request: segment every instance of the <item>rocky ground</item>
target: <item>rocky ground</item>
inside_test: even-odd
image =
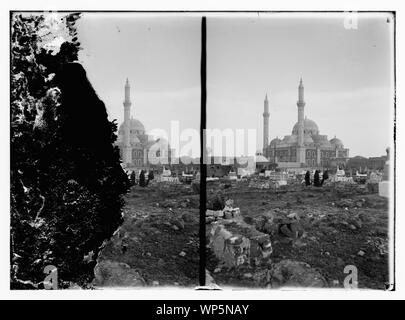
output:
[[[94,286],[98,288],[105,287],[174,286],[194,287],[198,285],[199,215],[199,195],[194,193],[190,185],[172,185],[168,183],[156,183],[144,188],[135,185],[125,197],[124,222],[111,239],[106,242],[98,257],[95,272]]]
[[[233,207],[240,207],[240,217],[232,220],[212,217],[207,218],[207,270],[209,275],[218,286],[225,286],[275,288],[287,286],[302,287],[343,287],[344,279],[348,274],[343,272],[346,266],[353,265],[358,269],[358,288],[385,289],[385,284],[388,280],[388,200],[377,195],[375,186],[341,184],[330,184],[320,188],[302,186],[296,182],[277,188],[262,189],[260,183],[244,182],[219,182],[208,185],[208,207],[213,207],[219,194],[225,199],[234,199]],[[233,255],[235,260],[229,259]]]
[[[220,286],[268,288],[292,287],[344,287],[346,266],[355,266],[358,271],[358,288],[384,289],[388,280],[388,200],[377,195],[375,186],[339,183],[326,185],[320,188],[302,186],[291,182],[286,186],[262,185],[260,181],[244,181],[240,182],[219,181],[207,183],[209,214],[206,225],[207,241],[207,280]],[[144,188],[135,186],[125,197],[124,222],[111,239],[105,243],[97,259],[93,284],[94,288],[113,287],[174,286],[187,287],[198,287],[199,251],[199,199],[198,190],[186,184],[156,183]],[[222,216],[215,214],[231,198]],[[240,208],[232,211],[227,207]]]

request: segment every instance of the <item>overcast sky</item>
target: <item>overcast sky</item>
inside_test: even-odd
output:
[[[180,129],[191,128],[199,130],[200,126],[200,71],[201,49],[201,18],[175,14],[108,13],[85,13],[78,21],[78,28],[79,40],[83,49],[80,53],[79,59],[83,64],[90,80],[97,93],[106,105],[110,119],[118,119],[119,124],[123,121],[124,113],[123,105],[125,80],[128,76],[131,87],[131,96],[132,104],[131,115],[143,123],[147,131],[159,128],[165,129],[170,136],[170,120],[180,121]]]
[[[338,14],[240,14],[236,17],[216,15],[207,18],[208,87],[207,108],[209,127],[228,128],[257,128],[257,150],[262,148],[263,112],[263,99],[268,92],[270,112],[270,139],[290,134],[297,119],[297,90],[300,76],[303,77],[306,104],[305,115],[317,123],[321,134],[326,134],[330,140],[335,134],[350,151],[350,156],[377,156],[384,155],[393,131],[393,21],[387,22],[388,14],[358,14],[357,29],[345,29],[344,19],[348,15]]]
[[[299,78],[303,77],[306,104],[305,115],[317,123],[321,132],[331,139],[336,135],[350,151],[350,156],[378,156],[384,154],[392,136],[393,118],[393,23],[387,14],[358,14],[357,29],[345,29],[345,15],[333,13],[303,14],[250,13],[246,14],[207,14],[207,128],[257,129],[256,149],[262,149],[263,103],[266,92],[269,98],[270,114],[270,139],[290,134],[297,119],[297,89]],[[170,133],[170,120],[180,121],[180,129],[192,128],[199,131],[200,121],[200,61],[201,21],[199,15],[176,14],[122,13],[84,13],[78,24],[79,38],[83,48],[79,56],[97,93],[106,105],[110,118],[123,122],[123,101],[125,80],[128,76],[131,85],[132,115],[143,123],[147,131],[160,127]]]

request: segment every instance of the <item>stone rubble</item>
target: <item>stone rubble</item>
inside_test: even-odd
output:
[[[270,284],[272,288],[289,287],[309,287],[318,288],[327,287],[327,282],[323,276],[316,270],[312,268],[308,263],[302,262],[287,259],[273,265],[270,271]]]
[[[145,286],[145,281],[138,272],[133,269],[126,263],[118,262],[108,260],[98,261],[98,262],[94,270],[95,277],[93,283],[97,287],[134,287]]]
[[[256,265],[268,260],[272,252],[270,236],[257,230],[254,226],[248,224],[242,220],[239,208],[233,208],[233,200],[228,199],[221,215],[216,211],[207,212],[208,217],[214,217],[219,218],[211,224],[207,229],[209,234],[208,239],[209,246],[220,261],[228,268],[245,264]]]
[[[267,288],[296,287],[342,287],[344,278],[343,270],[346,265],[360,265],[367,274],[367,283],[361,283],[365,287],[379,287],[384,281],[374,282],[375,262],[382,273],[379,279],[386,277],[383,270],[388,251],[388,246],[386,220],[387,200],[378,196],[378,190],[373,189],[376,184],[369,181],[362,183],[347,181],[326,181],[322,187],[307,186],[288,180],[288,185],[274,188],[271,181],[262,177],[250,177],[239,181],[227,189],[221,179],[207,189],[210,195],[221,195],[223,208],[207,210],[206,214],[207,234],[207,249],[210,257],[207,266],[218,284]],[[235,204],[232,197],[240,208],[235,215],[225,214]],[[264,249],[263,240],[268,241],[271,250]]]
[[[149,286],[172,286],[175,282],[179,286],[195,287],[198,283],[198,258],[199,242],[198,238],[199,222],[199,195],[195,195],[189,184],[172,184],[168,182],[158,182],[145,187],[133,186],[130,191],[125,197],[125,206],[123,210],[123,222],[112,238],[105,242],[98,255],[96,268],[94,269],[95,279],[93,286],[97,288],[126,286],[130,287]],[[171,195],[174,189],[175,194]]]

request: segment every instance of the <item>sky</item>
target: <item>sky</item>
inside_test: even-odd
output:
[[[99,96],[106,105],[110,120],[117,119],[119,124],[123,122],[124,112],[123,102],[125,81],[128,77],[131,87],[131,115],[143,123],[147,132],[158,136],[162,134],[151,132],[155,129],[164,129],[170,137],[170,124],[172,120],[179,121],[180,130],[188,128],[199,130],[200,126],[200,72],[201,50],[201,18],[187,15],[172,14],[113,13],[84,13],[77,23],[78,35],[82,49],[79,55],[79,60],[85,68],[89,79]]]
[[[270,140],[290,134],[297,119],[297,102],[299,80],[302,76],[305,89],[305,115],[317,123],[320,133],[331,139],[336,135],[350,151],[350,156],[385,156],[385,150],[392,140],[393,130],[394,92],[393,69],[393,18],[387,14],[358,13],[357,20],[349,20],[356,17],[341,13],[252,13],[233,15],[215,14],[207,17],[207,126],[212,128],[257,129],[256,148],[261,150],[263,143],[263,103],[266,92],[269,99],[270,118],[269,122]]]
[[[246,154],[262,149],[263,142],[263,99],[268,94],[270,113],[270,140],[290,134],[297,119],[297,89],[300,77],[304,79],[306,105],[304,114],[317,123],[321,134],[339,138],[350,151],[350,156],[383,156],[392,136],[394,103],[393,60],[393,18],[387,14],[359,13],[348,30],[348,14],[339,13],[208,13],[207,18],[207,129],[256,129],[254,147],[241,153]],[[198,14],[162,13],[84,13],[78,24],[79,40],[83,48],[79,56],[97,93],[106,105],[110,120],[117,119],[120,124],[123,120],[124,83],[127,77],[131,85],[132,116],[142,122],[150,134],[157,128],[164,129],[170,137],[170,121],[179,121],[180,130],[190,128],[198,131],[200,126],[200,93],[201,19]],[[240,138],[236,143],[247,145]]]

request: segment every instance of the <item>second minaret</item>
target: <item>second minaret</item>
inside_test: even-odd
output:
[[[126,80],[125,89],[125,98],[123,103],[124,107],[124,138],[123,159],[123,163],[126,164],[131,164],[132,162],[132,150],[130,142],[130,116],[131,110],[130,91],[130,87],[128,79]]]
[[[305,158],[304,137],[304,110],[305,106],[304,95],[304,88],[303,83],[301,77],[298,89],[298,99],[297,103],[298,111],[298,141],[297,158],[297,162],[304,163],[305,163]]]
[[[267,94],[266,94],[264,102],[263,122],[263,154],[265,154],[265,150],[267,147],[269,143],[269,107]]]

